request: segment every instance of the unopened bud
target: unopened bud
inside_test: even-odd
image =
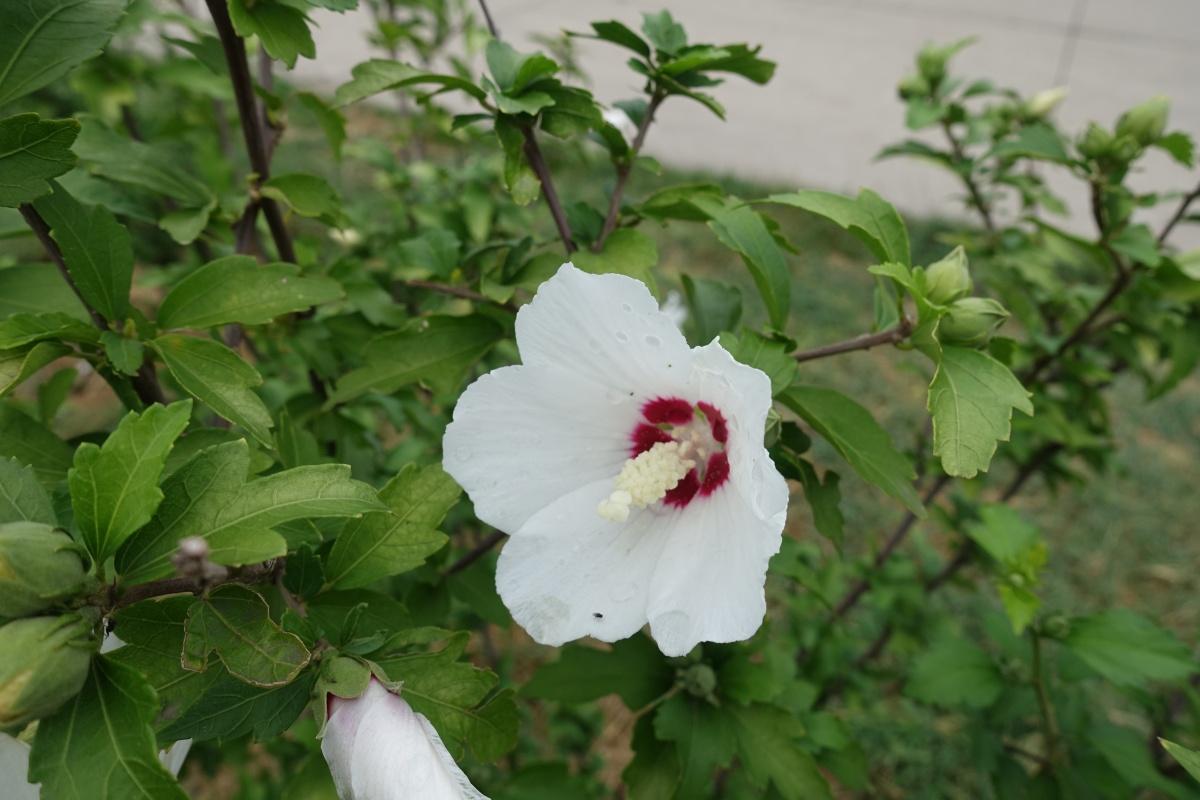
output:
[[[899,83],[897,89],[900,98],[906,100],[914,98],[929,96],[931,89],[929,81],[919,74],[911,74],[902,79]]]
[[[932,86],[936,86],[945,78],[947,61],[949,56],[945,48],[928,44],[919,51],[917,58],[917,64],[920,75]]]
[[[1091,159],[1099,159],[1109,155],[1113,146],[1113,137],[1111,133],[1097,123],[1092,122],[1077,142],[1077,148],[1084,157]]]
[[[1068,93],[1067,87],[1057,87],[1051,89],[1041,90],[1027,100],[1022,109],[1026,118],[1032,120],[1039,120],[1044,118],[1064,100]]]
[[[1071,619],[1062,613],[1053,613],[1041,619],[1038,625],[1038,631],[1044,636],[1048,638],[1061,640],[1066,638],[1070,634],[1071,628]]]
[[[17,520],[0,526],[0,617],[17,618],[34,614],[71,595],[80,588],[86,577],[85,567],[76,544],[69,535],[44,524]]]
[[[1164,94],[1159,94],[1135,106],[1123,114],[1117,121],[1115,132],[1118,137],[1128,135],[1142,147],[1149,146],[1162,137],[1166,126],[1170,105],[1170,98]]]
[[[85,612],[74,612],[56,617],[31,617],[12,621],[0,628],[0,728],[18,727],[50,714],[80,691],[86,679],[91,658],[98,648],[98,641],[94,633],[96,615]]]
[[[699,698],[710,697],[717,687],[717,676],[712,667],[706,664],[701,663],[689,666],[679,675],[678,682],[679,686],[692,695]]]
[[[966,297],[952,303],[947,313],[941,318],[937,330],[937,337],[941,342],[952,345],[971,346],[982,345],[1002,325],[1009,315],[1002,305],[993,299],[974,297]]]
[[[925,269],[925,295],[934,304],[944,305],[969,295],[973,285],[969,272],[967,259],[963,246],[958,246],[949,255]]]

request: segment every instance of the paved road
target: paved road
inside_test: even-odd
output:
[[[762,43],[764,56],[779,62],[774,80],[763,88],[734,77],[714,91],[729,113],[725,123],[697,104],[681,99],[666,103],[647,143],[647,152],[670,164],[732,173],[788,188],[811,187],[851,192],[868,185],[910,213],[943,213],[959,207],[956,182],[932,167],[899,160],[873,161],[881,147],[904,137],[903,110],[894,93],[897,80],[912,69],[913,54],[925,41],[948,42],[976,34],[981,40],[959,56],[955,65],[966,75],[984,77],[1025,92],[1066,84],[1071,93],[1057,113],[1063,123],[1076,128],[1093,119],[1110,125],[1120,111],[1160,91],[1173,96],[1171,125],[1200,136],[1200,3],[1195,0],[689,0],[588,0],[493,0],[490,6],[503,37],[519,49],[535,50],[531,34],[584,29],[592,20],[617,19],[637,28],[641,11],[667,7],[684,25],[692,41]],[[318,61],[300,64],[299,77],[333,86],[348,78],[350,66],[365,58],[362,34],[371,24],[366,14],[319,14]],[[607,103],[638,94],[639,78],[624,66],[624,51],[605,43],[582,41],[579,49],[597,98]],[[1141,189],[1190,189],[1197,179],[1155,153],[1135,180]],[[1076,195],[1068,199],[1082,214],[1086,201],[1074,181],[1060,183]],[[1190,246],[1200,245],[1200,225],[1185,237]]]

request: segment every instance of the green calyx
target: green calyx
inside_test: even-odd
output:
[[[85,564],[81,556],[79,548],[69,535],[46,524],[22,521],[0,525],[0,617],[15,618],[27,616],[42,611],[79,590],[86,577]]]
[[[940,319],[937,331],[937,339],[946,344],[974,347],[984,344],[1010,315],[999,302],[989,298],[965,297],[950,304],[948,312]]]
[[[0,628],[0,728],[16,728],[50,714],[80,691],[86,679],[91,658],[100,645],[94,631],[98,616],[94,612],[80,611],[53,617],[33,617],[11,621]]]

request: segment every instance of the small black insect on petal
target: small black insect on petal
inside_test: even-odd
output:
[[[597,619],[603,619],[603,614],[598,612],[593,612],[593,617]]]

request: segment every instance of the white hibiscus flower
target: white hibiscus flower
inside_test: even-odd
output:
[[[517,622],[542,644],[557,645],[587,635],[609,642],[630,636],[648,622],[663,653],[683,656],[701,641],[726,642],[750,638],[765,615],[764,585],[768,559],[779,550],[788,501],[788,488],[763,447],[765,420],[771,404],[770,380],[763,372],[737,362],[716,342],[692,349],[643,284],[626,276],[585,274],[567,263],[517,315],[516,337],[523,364],[495,370],[470,386],[459,401],[444,440],[444,467],[468,491],[480,519],[510,534],[497,568],[497,589]]]
[[[455,762],[428,719],[415,711],[400,697],[372,678],[363,694],[351,700],[329,695],[330,713],[322,738],[322,752],[328,763],[341,800],[488,800],[471,783]]]

